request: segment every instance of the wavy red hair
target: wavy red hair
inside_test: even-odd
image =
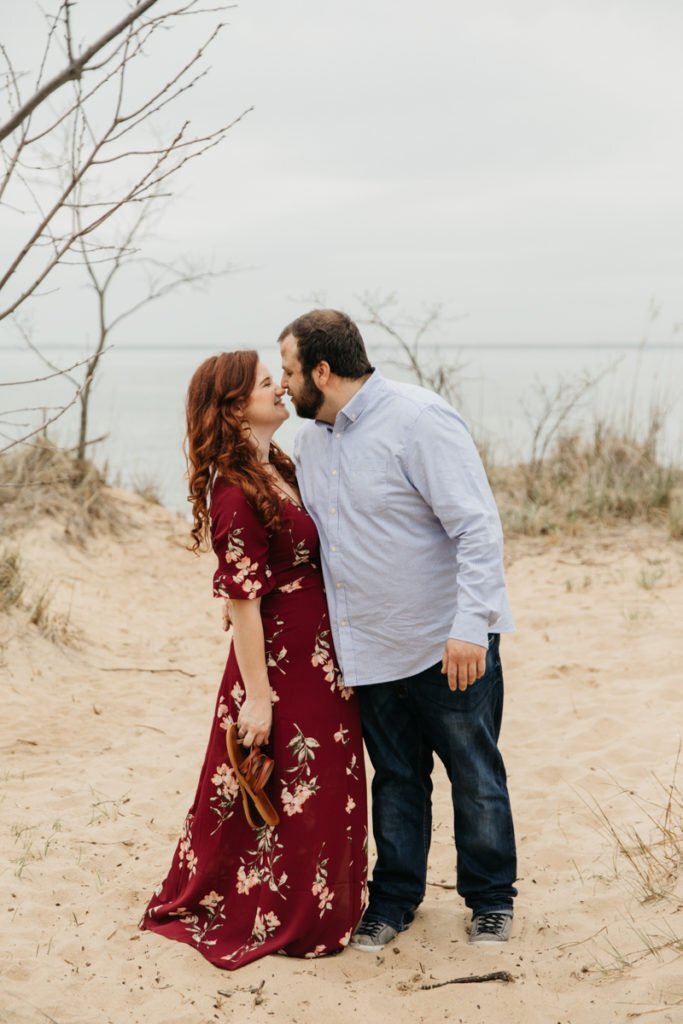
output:
[[[189,384],[186,402],[186,454],[188,465],[189,500],[193,511],[192,550],[197,552],[207,543],[210,530],[209,503],[212,486],[217,475],[240,488],[270,534],[280,529],[280,499],[270,476],[258,459],[256,450],[239,415],[240,404],[246,403],[256,383],[256,373],[259,357],[255,350],[224,353],[206,359],[196,370]],[[271,442],[269,457],[287,483],[297,486],[293,462],[275,443]]]

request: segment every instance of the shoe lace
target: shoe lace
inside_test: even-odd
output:
[[[491,912],[479,916],[477,919],[477,929],[478,933],[489,934],[497,934],[505,924],[506,915],[496,912]]]
[[[374,939],[378,937],[380,933],[386,926],[382,922],[370,920],[372,921],[363,921],[356,930],[357,934],[368,936]]]

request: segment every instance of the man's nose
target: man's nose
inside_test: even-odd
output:
[[[284,394],[286,390],[284,386],[283,386],[281,382],[279,385],[276,385],[276,395],[279,399]]]

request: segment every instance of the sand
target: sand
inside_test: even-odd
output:
[[[467,912],[453,889],[454,873],[451,814],[444,771],[436,770],[435,822],[427,898],[414,924],[379,956],[353,951],[313,962],[269,957],[234,973],[220,972],[191,948],[136,929],[148,897],[165,873],[197,780],[229,640],[219,627],[219,605],[209,596],[213,556],[196,559],[184,549],[184,525],[170,513],[121,492],[132,523],[124,538],[100,537],[79,548],[66,541],[61,526],[45,522],[19,537],[31,596],[50,586],[55,629],[69,644],[50,642],[19,610],[0,618],[0,674],[3,680],[1,833],[3,885],[0,1022],[71,1024],[200,1024],[228,1020],[339,1024],[353,1019],[415,1024],[430,1021],[571,1024],[633,1020],[683,1022],[683,892],[673,850],[656,843],[663,833],[656,826],[673,777],[681,735],[681,679],[683,656],[683,548],[654,527],[600,529],[581,538],[518,540],[508,546],[508,581],[519,632],[503,641],[507,705],[502,738],[518,835],[520,879],[513,938],[505,948],[467,946]],[[636,827],[662,866],[644,897],[636,870],[649,859],[635,857],[635,866],[621,853],[607,822],[617,831]],[[425,988],[458,977],[503,970],[515,980]]]

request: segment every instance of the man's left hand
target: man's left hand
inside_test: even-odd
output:
[[[472,643],[450,638],[446,642],[442,663],[442,673],[447,674],[449,688],[453,691],[459,690],[464,691],[485,673],[487,648]]]

